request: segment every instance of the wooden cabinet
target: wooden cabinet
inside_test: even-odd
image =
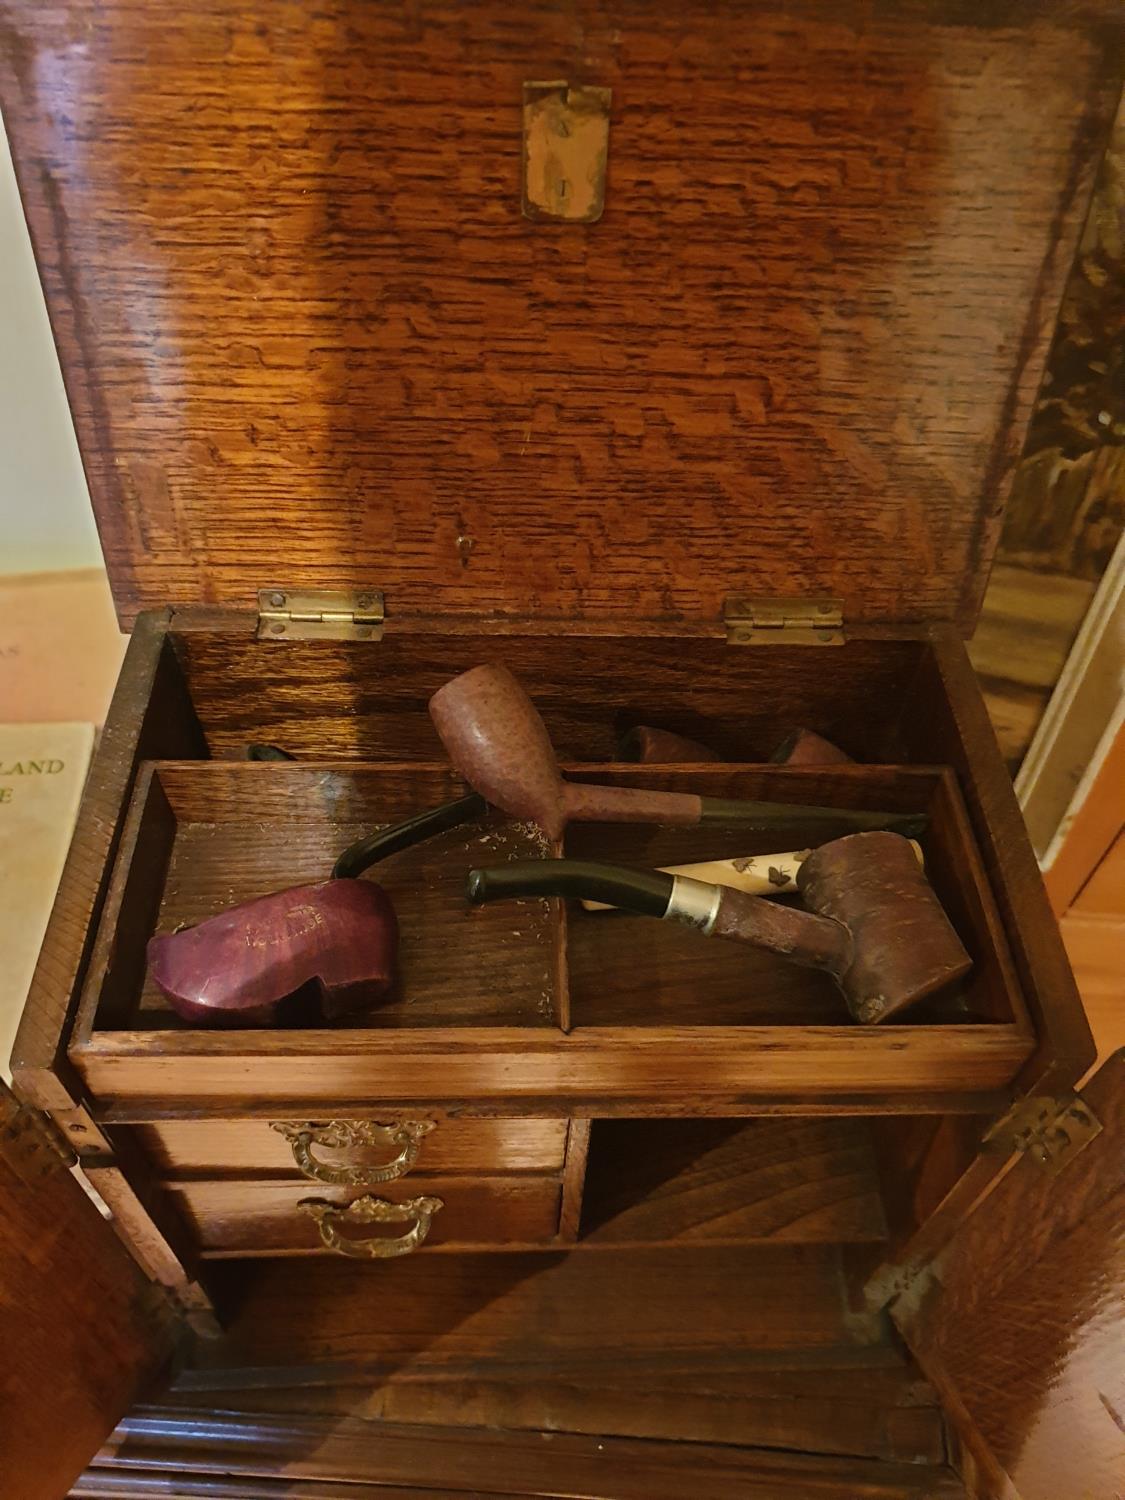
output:
[[[143,1268],[199,1327],[218,1305],[228,1328],[214,1362],[327,1359],[340,1310],[396,1287],[400,1307],[457,1306],[466,1361],[496,1349],[518,1303],[588,1375],[625,1352],[643,1369],[670,1336],[688,1375],[751,1357],[786,1321],[818,1350],[867,1336],[887,1303],[901,1309],[1080,1081],[1093,1056],[1089,1031],[963,645],[979,606],[1002,504],[1118,94],[1119,15],[1094,3],[1041,14],[920,4],[872,17],[867,6],[586,3],[422,7],[329,0],[316,11],[224,0],[192,5],[75,2],[14,9],[0,46],[5,115],[119,611],[132,636],[17,1044],[16,1090],[67,1139]],[[901,1024],[858,1027],[824,977],[647,921],[538,903],[468,913],[462,893],[468,865],[568,852],[650,865],[769,850],[729,829],[573,827],[559,844],[494,813],[379,867],[402,921],[402,983],[396,998],[345,1026],[209,1033],[178,1022],[144,972],[147,938],[242,899],[323,876],[350,839],[458,793],[425,707],[448,677],[485,660],[507,664],[530,691],[570,776],[629,785],[925,814],[925,866],[974,963],[969,978]],[[563,166],[546,173],[558,218],[523,215],[520,130],[524,84],[563,78],[611,91],[606,174],[601,218],[568,219]],[[643,723],[703,741],[721,758],[695,767],[622,765],[619,738]],[[855,764],[794,768],[769,763],[777,742],[799,725],[838,743]],[[766,1254],[779,1306],[747,1302],[739,1252]],[[333,1240],[374,1226],[403,1242],[372,1266]],[[555,98],[558,163],[573,162],[568,96]],[[775,850],[825,838],[831,822],[774,831]],[[292,763],[247,763],[253,742],[280,745]],[[695,1327],[667,1322],[686,1276]]]

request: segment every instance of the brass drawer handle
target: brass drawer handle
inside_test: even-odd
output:
[[[387,1126],[374,1121],[334,1120],[325,1123],[309,1122],[273,1122],[271,1128],[283,1135],[291,1144],[295,1163],[304,1175],[315,1181],[329,1185],[350,1186],[371,1186],[400,1178],[411,1169],[417,1158],[422,1137],[435,1128],[435,1122],[404,1120]],[[332,1165],[318,1159],[313,1153],[313,1146],[336,1150],[368,1148],[378,1146],[397,1151],[397,1156],[382,1165]]]
[[[345,1207],[317,1200],[301,1200],[296,1207],[316,1220],[322,1241],[327,1249],[356,1258],[394,1258],[409,1254],[421,1246],[429,1231],[433,1217],[444,1205],[441,1199],[434,1197],[417,1197],[398,1204],[370,1196],[363,1196]],[[372,1223],[411,1222],[413,1226],[399,1238],[354,1239],[341,1235],[337,1227],[339,1223]]]

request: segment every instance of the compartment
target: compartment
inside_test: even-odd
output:
[[[370,1116],[372,1101],[457,1113],[585,1116],[674,1112],[752,1113],[756,1100],[928,1097],[934,1107],[1006,1084],[1035,1043],[984,871],[953,776],[943,768],[577,767],[574,774],[724,795],[926,813],[930,821],[922,841],[932,881],[975,961],[972,975],[905,1025],[865,1028],[851,1023],[830,981],[775,958],[647,919],[564,910],[560,903],[532,901],[469,910],[463,895],[468,867],[549,853],[536,831],[495,817],[394,855],[374,870],[394,898],[403,930],[400,991],[391,1002],[335,1028],[196,1031],[182,1025],[144,976],[144,949],[150,933],[204,917],[235,901],[326,875],[338,851],[362,832],[433,805],[461,790],[451,773],[422,765],[184,762],[147,765],[139,777],[84,990],[71,1056],[103,1102],[98,1113],[109,1121],[187,1112],[277,1118]],[[835,831],[830,824],[784,828],[750,839],[737,829],[685,830],[574,824],[566,847],[644,864],[803,845]]]
[[[266,1120],[170,1120],[134,1126],[135,1140],[160,1173],[167,1175],[248,1174],[256,1177],[300,1175],[291,1143]],[[455,1173],[548,1172],[562,1170],[566,1149],[568,1124],[562,1119],[473,1120],[437,1119],[420,1141],[416,1161],[409,1171]],[[315,1142],[315,1158],[330,1165],[382,1164],[396,1156],[394,1145],[335,1148]],[[374,1116],[388,1123],[398,1123],[391,1115]]]
[[[974,966],[964,980],[923,1002],[897,1024],[914,1030],[938,1025],[1006,1025],[1027,1036],[1030,1027],[1006,939],[954,777],[946,768],[861,767],[787,770],[703,766],[577,771],[577,778],[696,792],[707,796],[751,800],[769,798],[819,805],[926,814],[928,823],[920,838],[927,876],[972,959]],[[573,1025],[727,1025],[852,1026],[841,992],[829,976],[799,967],[745,945],[702,938],[684,926],[622,912],[588,912],[576,901],[568,907],[568,972]],[[645,868],[815,847],[840,831],[828,819],[812,824],[795,822],[766,834],[715,826],[692,829],[574,823],[565,832],[564,853]],[[799,897],[772,898],[799,906]]]
[[[151,934],[193,925],[228,907],[280,889],[328,878],[337,855],[357,837],[463,793],[459,781],[438,769],[309,767],[262,763],[230,764],[150,763],[138,781],[79,1021],[79,1036],[98,1031],[173,1032],[189,1030],[148,975],[144,949]],[[370,872],[389,892],[399,920],[399,979],[392,999],[342,1019],[339,1030],[474,1026],[549,1026],[559,1005],[557,915],[540,902],[523,910],[469,913],[464,897],[464,871],[478,859],[540,858],[547,845],[536,829],[491,815],[393,856]]]
[[[249,1256],[291,1253],[333,1253],[322,1241],[316,1221],[297,1207],[300,1201],[313,1200],[341,1210],[365,1196],[405,1207],[417,1198],[437,1198],[442,1205],[430,1221],[428,1232],[416,1250],[550,1244],[558,1238],[562,1188],[555,1177],[450,1178],[421,1175],[406,1182],[351,1189],[325,1187],[305,1181],[203,1180],[169,1185],[166,1191],[185,1218],[203,1254]],[[344,1238],[395,1240],[410,1230],[412,1220],[382,1224],[339,1222]]]
[[[888,1237],[871,1127],[866,1120],[826,1117],[778,1120],[604,1120],[593,1123],[578,1244],[589,1249],[619,1249],[663,1243],[710,1246],[759,1243],[880,1244]]]

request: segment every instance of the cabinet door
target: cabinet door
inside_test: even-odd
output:
[[[1109,1500],[1125,1491],[1125,1049],[1109,1058],[1078,1097],[1102,1128],[1075,1152],[1066,1143],[1089,1135],[1065,1114],[1023,1152],[928,1268],[892,1306],[891,1313],[927,1376],[938,1388],[961,1441],[976,1496],[1010,1500]]]
[[[158,1373],[171,1349],[174,1321],[167,1299],[146,1278],[71,1173],[64,1149],[54,1143],[35,1112],[21,1111],[9,1089],[0,1081],[0,1494],[26,1500],[60,1500],[146,1383]]]

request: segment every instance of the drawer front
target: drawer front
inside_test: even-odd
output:
[[[369,1253],[357,1241],[382,1241],[394,1256],[422,1249],[548,1244],[558,1235],[561,1194],[560,1182],[551,1178],[526,1177],[465,1179],[428,1176],[366,1192],[360,1189],[321,1188],[302,1181],[205,1180],[167,1184],[167,1190],[194,1231],[204,1254],[241,1256],[304,1253]]]
[[[418,1115],[408,1118],[389,1114],[377,1121],[331,1120],[270,1122],[265,1120],[167,1121],[134,1127],[143,1150],[163,1176],[237,1172],[249,1175],[286,1173],[331,1185],[363,1185],[395,1180],[412,1171],[488,1174],[508,1171],[549,1173],[561,1170],[564,1161],[568,1126],[566,1119],[437,1120]]]

